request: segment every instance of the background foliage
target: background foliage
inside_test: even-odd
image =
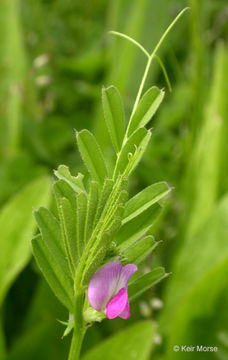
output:
[[[127,115],[132,106],[145,63],[143,55],[131,44],[106,33],[111,29],[127,33],[151,50],[172,19],[185,6],[191,6],[191,11],[182,18],[159,52],[169,75],[173,91],[166,91],[165,100],[150,125],[153,130],[152,139],[142,162],[133,175],[130,185],[131,195],[156,181],[167,181],[174,189],[168,205],[153,230],[157,240],[163,240],[154,257],[147,260],[146,266],[165,266],[172,274],[154,289],[135,301],[132,307],[132,316],[127,323],[119,319],[98,324],[88,331],[83,348],[83,359],[112,358],[112,349],[116,349],[115,355],[125,359],[193,359],[197,355],[202,359],[228,359],[227,279],[228,261],[228,189],[227,160],[228,156],[227,125],[228,50],[227,45],[228,25],[228,8],[225,0],[156,1],[138,0],[99,0],[82,2],[77,0],[0,0],[0,205],[1,250],[0,255],[0,359],[48,359],[66,359],[69,339],[61,340],[63,326],[55,319],[66,320],[66,312],[50,292],[35,263],[30,257],[29,239],[36,230],[31,209],[47,205],[55,212],[50,186],[52,170],[62,163],[68,165],[75,174],[82,169],[82,163],[75,145],[74,130],[92,129],[112,164],[112,156],[101,105],[101,86],[116,85],[124,99]],[[173,352],[173,346],[177,344],[218,346],[220,352],[202,354]],[[166,86],[160,67],[154,61],[146,87],[156,85],[162,88]]]

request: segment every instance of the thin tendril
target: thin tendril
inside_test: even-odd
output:
[[[140,48],[143,53],[149,58],[150,56],[149,52],[147,52],[147,50],[139,43],[135,40],[129,36],[125,34],[115,31],[109,31],[110,34],[113,34],[126,39],[133,43],[134,44],[139,48]]]
[[[155,54],[154,57],[157,61],[159,64],[161,68],[167,84],[169,90],[171,93],[172,89],[171,84],[166,70],[164,65],[162,61],[159,56]]]
[[[191,8],[187,7],[180,12],[168,27],[158,42],[150,56],[148,51],[139,43],[135,40],[133,39],[129,36],[119,32],[115,31],[109,31],[110,34],[113,34],[121,37],[126,39],[134,44],[147,56],[148,60],[138,92],[136,98],[133,108],[131,116],[131,119],[138,105],[144,86],[149,70],[153,57],[154,59],[155,57],[161,67],[166,81],[169,89],[171,92],[171,85],[165,68],[160,58],[156,54],[161,45],[172,28],[183,14],[186,10],[190,9]]]
[[[166,30],[158,42],[151,55],[148,61],[140,86],[135,102],[131,116],[133,115],[138,105],[142,92],[144,86],[148,73],[151,62],[151,61],[155,56],[158,50],[168,34],[172,28],[183,14],[186,10],[191,9],[188,7],[186,7],[179,13]]]

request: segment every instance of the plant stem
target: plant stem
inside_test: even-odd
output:
[[[82,329],[79,331],[75,330],[77,329],[75,328],[73,333],[70,350],[68,360],[79,360],[80,356],[81,348],[83,341],[85,335],[86,329]]]
[[[143,89],[146,79],[148,74],[152,59],[152,57],[151,55],[148,59],[148,60],[143,76],[137,95],[133,108],[131,116],[131,118],[134,113],[138,105]]]
[[[84,295],[84,294],[80,287],[75,284],[75,288],[77,289],[75,301],[74,320],[75,323],[73,333],[70,350],[68,358],[68,360],[79,360],[81,349],[82,344],[86,330],[85,324],[83,318]]]

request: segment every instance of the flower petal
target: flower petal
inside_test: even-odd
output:
[[[120,315],[119,313],[119,317],[120,317],[125,320],[127,320],[130,316],[130,308],[128,300],[124,309]]]
[[[138,269],[136,265],[134,264],[128,264],[122,268],[118,283],[116,291],[118,292],[121,288],[125,288],[127,289],[128,282],[130,278]]]
[[[87,295],[88,295],[88,300],[91,306],[97,311],[101,311],[116,292],[116,288],[118,283],[122,268],[122,264],[118,262],[113,262],[103,266],[93,276],[89,283]]]
[[[127,290],[124,288],[122,288],[108,303],[106,306],[106,314],[108,319],[112,319],[115,318],[121,314],[125,309],[128,302],[128,297]]]

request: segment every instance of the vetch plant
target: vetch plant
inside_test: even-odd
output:
[[[125,119],[122,101],[118,90],[113,86],[102,89],[102,100],[106,124],[116,155],[116,160],[113,168],[109,173],[99,145],[91,132],[84,130],[76,133],[77,144],[82,158],[91,176],[88,184],[84,184],[84,176],[79,173],[77,177],[72,176],[68,168],[61,164],[54,173],[57,179],[53,186],[58,212],[57,219],[47,208],[41,208],[34,213],[40,232],[32,241],[33,253],[39,266],[51,288],[59,300],[69,310],[69,318],[64,336],[73,330],[72,342],[68,360],[79,359],[81,346],[87,327],[105,318],[112,319],[118,316],[126,320],[130,315],[129,303],[167,275],[161,266],[145,274],[140,269],[140,265],[158,244],[151,235],[146,234],[158,217],[162,210],[159,201],[165,198],[170,191],[169,187],[164,181],[149,186],[128,200],[128,179],[141,159],[151,138],[151,131],[145,127],[157,110],[164,97],[164,91],[152,86],[141,98],[145,81],[153,58],[158,58],[157,51],[170,30],[186,9],[184,9],[170,25],[158,43],[151,55],[138,43],[124,34],[115,33],[135,43],[147,55],[148,60],[128,125],[125,129]],[[133,275],[137,270],[137,278]]]

